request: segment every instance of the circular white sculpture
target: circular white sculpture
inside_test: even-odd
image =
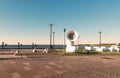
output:
[[[78,33],[76,31],[72,30],[71,30],[67,32],[66,39],[66,52],[75,52],[77,48],[76,49],[75,42],[78,38]]]

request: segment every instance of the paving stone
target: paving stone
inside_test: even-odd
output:
[[[0,78],[10,78],[10,73],[6,71],[4,72],[0,72]]]
[[[20,74],[21,73],[16,72],[15,73],[11,73],[11,77],[14,78],[22,78]]]
[[[4,56],[0,57],[0,78],[120,78],[120,55],[108,56],[110,55],[106,56],[93,55],[89,56],[84,55],[82,56],[67,56],[43,55],[37,55],[37,58],[36,55],[29,55],[32,57],[25,58],[21,58],[23,59],[16,57],[18,58],[11,56],[8,57],[8,58]],[[10,57],[11,57],[13,58],[11,59]],[[44,59],[45,58],[47,59]]]
[[[23,69],[27,71],[30,71],[32,69],[30,67],[26,66],[24,66]]]

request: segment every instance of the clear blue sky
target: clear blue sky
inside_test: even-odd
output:
[[[63,29],[66,28],[68,32],[68,30],[73,30],[77,31],[80,37],[80,43],[84,44],[85,43],[98,43],[99,41],[99,31],[102,31],[102,42],[105,43],[119,43],[120,37],[119,38],[120,28],[120,0],[0,0],[0,42],[4,41],[11,44],[12,43],[16,43],[19,41],[26,44],[31,44],[29,43],[33,42],[41,44],[48,44],[49,42],[49,28],[48,24],[53,22],[54,26],[53,29],[56,33],[55,34],[55,43],[58,44],[63,44]]]

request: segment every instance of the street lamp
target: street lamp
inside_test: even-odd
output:
[[[20,53],[19,48],[20,50],[20,42],[18,42],[17,50],[16,51],[14,55],[19,55]]]
[[[20,47],[20,42],[18,42],[18,52]]]
[[[32,49],[34,49],[34,42],[32,42]]]
[[[101,47],[101,34],[102,32],[100,30],[99,35],[99,47]]]
[[[55,36],[55,32],[53,32],[53,48],[54,48]]]
[[[79,47],[79,40],[80,36],[78,36],[78,49]]]
[[[4,42],[2,42],[2,49],[4,49]]]
[[[64,45],[63,48],[65,52],[65,37],[66,29],[64,27]]]
[[[50,48],[52,48],[52,43],[51,45],[52,41],[52,26],[55,24],[49,24],[50,28]]]

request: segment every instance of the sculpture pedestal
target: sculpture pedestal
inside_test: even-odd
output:
[[[66,47],[66,52],[71,52],[72,53],[76,51],[76,47],[74,46],[68,46],[70,47]]]

